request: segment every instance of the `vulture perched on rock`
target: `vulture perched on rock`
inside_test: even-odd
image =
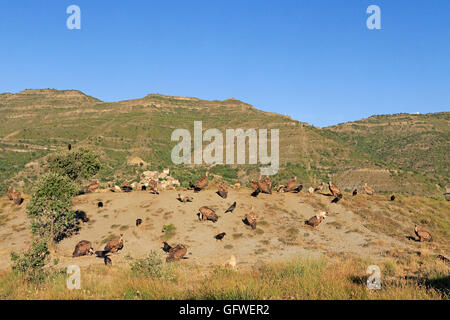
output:
[[[120,237],[110,240],[105,246],[104,251],[110,252],[113,253],[117,252],[122,249],[124,245],[123,238],[123,234],[121,234]]]
[[[187,195],[183,196],[182,197],[179,193],[178,195],[178,199],[179,201],[184,203],[188,202],[192,202],[193,201],[193,197]]]
[[[91,242],[86,240],[81,240],[83,241],[79,241],[75,247],[72,257],[76,257],[83,256],[94,253],[93,250]]]
[[[85,192],[86,193],[91,193],[95,191],[99,188],[99,183],[97,180],[96,182],[92,182],[87,188]]]
[[[365,193],[372,196],[375,192],[374,189],[370,188],[372,187],[367,186],[367,183],[365,183],[364,188]]]
[[[169,255],[166,260],[167,262],[176,261],[183,259],[187,252],[187,248],[182,244],[178,244],[178,245],[169,248],[168,253]]]
[[[315,227],[316,227],[324,220],[327,215],[327,212],[321,212],[317,214],[309,219],[310,220],[305,221],[305,225],[306,224],[314,228]]]
[[[213,223],[217,222],[218,218],[218,217],[214,210],[213,210],[206,206],[202,206],[204,207],[199,208],[200,217],[202,221],[209,220],[215,222]]]
[[[417,237],[418,237],[420,242],[425,241],[431,241],[432,239],[431,234],[427,231],[421,228],[416,225],[415,226],[414,230]]]
[[[246,214],[245,219],[243,220],[246,224],[250,225],[253,230],[257,228],[256,227],[258,217],[256,213],[252,209],[250,213]]]
[[[224,183],[222,182],[219,186],[217,191],[218,195],[224,199],[226,199],[228,194],[228,186]]]
[[[157,189],[157,181],[153,180],[150,180],[149,185],[150,186],[148,186],[151,193],[155,194],[159,194],[158,190]]]
[[[201,191],[201,190],[205,188],[208,183],[208,172],[206,172],[206,176],[197,181],[198,182],[194,185],[190,184],[192,185],[190,186],[194,188],[194,192],[197,193]]]
[[[341,193],[341,191],[330,181],[329,184],[329,189],[332,194],[335,198],[339,196]]]

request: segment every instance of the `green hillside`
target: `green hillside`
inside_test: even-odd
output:
[[[178,128],[186,128],[193,134],[194,120],[203,120],[203,129],[216,128],[224,132],[228,128],[280,129],[280,161],[282,168],[274,181],[286,179],[295,173],[303,182],[314,184],[327,179],[329,175],[344,188],[351,188],[360,181],[349,177],[348,173],[358,169],[364,169],[370,173],[364,180],[382,181],[376,188],[381,191],[395,191],[440,194],[434,184],[448,185],[448,156],[441,152],[449,145],[449,113],[425,115],[380,116],[324,129],[320,129],[278,114],[264,112],[238,100],[209,101],[193,98],[150,95],[140,99],[110,103],[101,101],[74,90],[41,89],[37,90],[28,90],[15,94],[8,93],[0,95],[0,111],[3,121],[0,131],[0,189],[5,190],[7,185],[12,184],[26,189],[39,172],[39,161],[33,162],[60,148],[65,148],[67,144],[89,146],[99,151],[105,164],[98,178],[103,182],[133,179],[146,168],[172,167],[181,179],[200,175],[201,168],[175,168],[170,160],[171,151],[176,142],[171,141],[171,133]],[[227,178],[229,182],[245,182],[259,174],[256,166],[227,167],[217,166],[212,171]],[[140,167],[127,164],[129,157],[142,159],[146,165]],[[390,180],[379,177],[380,170],[389,170]],[[415,185],[413,192],[404,186]]]

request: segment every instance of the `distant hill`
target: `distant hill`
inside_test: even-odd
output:
[[[203,129],[218,128],[224,133],[226,128],[280,129],[280,162],[283,168],[274,179],[281,181],[294,174],[304,183],[315,184],[332,176],[333,180],[343,188],[349,189],[367,182],[380,191],[442,194],[435,184],[445,187],[448,183],[448,157],[444,152],[449,146],[449,121],[450,113],[380,116],[321,129],[279,114],[263,112],[239,100],[209,101],[193,98],[152,94],[140,99],[110,103],[101,101],[76,90],[33,89],[14,94],[8,93],[0,94],[0,114],[3,120],[0,130],[0,187],[3,191],[10,183],[26,189],[39,173],[39,160],[58,148],[65,148],[67,144],[89,146],[99,151],[105,163],[99,177],[102,182],[133,179],[146,168],[174,167],[170,160],[171,150],[176,143],[170,141],[172,130],[183,127],[193,132],[194,120],[203,120]],[[258,172],[256,166],[218,167],[212,169],[216,174],[224,176],[229,181],[245,183],[250,178],[257,178]],[[146,166],[141,167],[126,164],[129,157],[142,159]],[[181,177],[192,177],[190,172],[180,173],[181,168],[175,168]],[[199,168],[183,169],[194,172]]]

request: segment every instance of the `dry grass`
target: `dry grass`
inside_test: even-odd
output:
[[[70,291],[66,288],[66,276],[65,272],[53,273],[43,282],[38,284],[27,282],[12,272],[0,273],[0,299],[227,299],[387,299],[449,299],[449,267],[427,255],[418,256],[414,253],[387,253],[389,259],[380,265],[382,277],[382,290],[368,290],[365,284],[367,278],[366,267],[375,263],[352,257],[334,257],[315,260],[297,260],[289,262],[268,264],[257,270],[241,270],[235,271],[221,267],[202,267],[187,263],[167,264],[163,265],[167,272],[174,272],[167,278],[153,278],[131,272],[129,266],[115,266],[111,267],[91,266],[82,269],[82,289]],[[391,255],[400,255],[407,258],[397,260]],[[409,273],[405,275],[404,271],[409,269]]]

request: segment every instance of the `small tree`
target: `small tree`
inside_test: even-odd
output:
[[[52,172],[57,173],[63,176],[67,176],[74,181],[78,181],[81,179],[88,179],[97,174],[101,166],[98,154],[84,147],[81,147],[76,150],[69,151],[67,150],[58,152],[49,156],[47,165],[49,170]]]
[[[11,253],[12,269],[26,276],[30,280],[39,280],[43,277],[42,269],[45,265],[45,261],[50,252],[45,241],[41,239],[34,239],[32,246],[28,251],[24,252],[21,256],[15,253]]]
[[[59,175],[55,173],[49,172],[41,177],[38,181],[34,189],[31,201],[27,207],[29,217],[32,219],[31,226],[33,234],[48,238],[56,242],[61,240],[65,237],[71,235],[76,229],[76,213],[71,209],[72,205],[72,197],[77,194],[77,185],[67,177]]]

